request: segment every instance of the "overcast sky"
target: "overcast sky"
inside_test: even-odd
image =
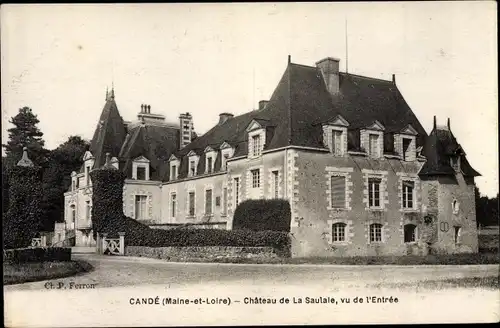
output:
[[[2,143],[7,141],[8,119],[16,114],[20,107],[30,106],[38,116],[47,148],[55,148],[72,134],[91,139],[104,103],[106,87],[114,81],[117,105],[125,120],[134,120],[142,103],[151,104],[151,112],[165,114],[170,121],[177,121],[179,113],[188,111],[193,114],[196,132],[204,133],[218,121],[218,114],[222,112],[243,113],[257,106],[259,100],[269,98],[286,67],[289,53],[293,62],[313,66],[318,60],[328,56],[341,58],[341,71],[346,69],[345,21],[348,21],[348,68],[351,73],[386,79],[395,73],[398,87],[426,130],[430,133],[434,114],[439,124],[445,124],[447,118],[451,118],[451,129],[462,145],[473,167],[483,175],[477,179],[481,192],[493,197],[498,191],[498,154],[496,2],[396,3],[260,4],[52,5],[1,5]]]

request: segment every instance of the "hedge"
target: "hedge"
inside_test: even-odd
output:
[[[18,263],[35,262],[58,261],[71,261],[71,248],[56,247],[52,247],[44,248],[39,247],[37,248],[23,248],[4,250],[3,253],[3,259],[4,263]]]
[[[233,229],[238,230],[271,231],[277,231],[290,232],[291,216],[290,204],[287,200],[277,199],[268,200],[262,199],[260,200],[248,200],[239,204],[235,210],[233,222]]]
[[[43,214],[41,203],[42,199],[41,176],[41,170],[36,167],[15,166],[9,169],[9,208],[7,212],[3,213],[3,232],[4,248],[20,248],[29,246],[32,238],[36,236],[41,227],[41,218]]]

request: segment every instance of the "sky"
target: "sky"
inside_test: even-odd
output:
[[[397,86],[427,132],[431,131],[434,114],[441,126],[450,118],[452,131],[464,149],[472,166],[483,175],[476,180],[482,194],[492,197],[498,193],[498,115],[496,2],[420,2],[340,3],[155,4],[7,5],[1,5],[1,74],[2,144],[8,140],[9,119],[23,106],[31,107],[38,116],[47,148],[53,149],[73,135],[91,138],[105,101],[106,88],[114,85],[117,105],[124,120],[134,120],[143,103],[151,105],[151,112],[164,114],[168,121],[177,122],[180,113],[192,112],[195,130],[201,135],[217,123],[219,113],[228,112],[238,115],[256,108],[259,100],[268,100],[286,67],[289,54],[293,63],[314,66],[317,61],[328,56],[340,58],[340,70],[345,72],[347,59],[349,73],[390,80],[395,73]]]

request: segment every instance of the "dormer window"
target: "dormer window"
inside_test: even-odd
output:
[[[384,127],[379,121],[375,121],[372,125],[360,131],[361,143],[362,148],[364,148],[368,155],[372,158],[376,159],[382,157],[384,148],[383,145]]]
[[[347,121],[339,115],[331,121],[323,124],[323,132],[324,144],[330,151],[334,156],[343,156],[347,151],[347,128],[349,125]]]
[[[215,160],[217,155],[216,151],[209,146],[205,149],[206,162],[205,160],[205,173],[208,174],[212,173],[214,172]]]
[[[132,166],[132,179],[139,180],[144,180],[148,181],[150,178],[150,163],[148,159],[143,156],[141,156],[135,159],[134,160]]]
[[[197,169],[199,158],[199,157],[194,151],[190,151],[187,156],[188,156],[189,160],[188,171],[188,176],[192,177],[197,175],[198,174]]]
[[[233,153],[233,150],[231,146],[226,142],[225,142],[220,146],[221,152],[221,157],[222,155],[221,162],[221,170],[226,171],[227,171],[227,163],[228,159],[232,157]]]
[[[94,164],[94,158],[91,152],[90,151],[86,151],[83,158],[84,166],[84,176],[85,186],[90,186],[91,182],[90,175],[90,171]]]
[[[265,129],[260,123],[255,120],[252,120],[247,129],[248,135],[248,157],[253,158],[260,157],[264,148],[265,140]]]
[[[180,161],[173,155],[172,155],[169,160],[170,164],[170,178],[169,176],[170,181],[175,180],[178,178],[178,169],[180,165]]]
[[[450,158],[451,167],[456,171],[460,171],[460,157],[456,155],[452,156]]]
[[[407,161],[415,161],[417,158],[417,153],[416,140],[417,132],[411,125],[407,125],[404,129],[402,129],[399,133],[395,134],[394,141],[394,147],[397,153],[401,156],[402,160]]]

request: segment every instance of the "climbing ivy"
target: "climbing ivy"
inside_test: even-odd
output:
[[[9,179],[9,208],[7,212],[3,213],[3,228],[4,248],[17,248],[26,247],[31,244],[31,239],[36,236],[41,227],[41,220],[43,213],[41,203],[42,199],[41,176],[41,171],[39,167],[14,166],[9,169],[8,175]]]

